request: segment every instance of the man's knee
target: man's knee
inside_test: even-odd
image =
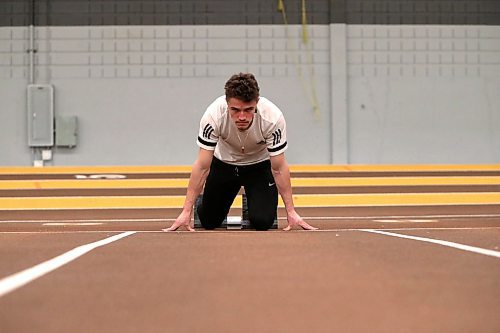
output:
[[[223,220],[219,222],[217,222],[213,219],[206,219],[200,218],[200,221],[203,228],[208,230],[212,230],[217,228],[221,226],[223,222]]]
[[[275,219],[276,216],[272,215],[273,216],[267,216],[258,214],[256,215],[250,215],[249,219],[252,226],[257,230],[261,231],[265,231],[271,229],[273,226]]]
[[[208,230],[212,230],[221,226],[224,221],[225,217],[226,216],[219,217],[208,214],[205,214],[201,205],[198,208],[198,212],[197,212],[200,219],[200,222],[203,228]]]
[[[212,230],[221,225],[219,224],[212,222],[217,220],[215,219],[214,219],[205,212],[207,211],[203,209],[203,194],[200,194],[197,198],[194,206],[195,214],[195,219],[199,219],[198,220],[199,225],[205,229]]]

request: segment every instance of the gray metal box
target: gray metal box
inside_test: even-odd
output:
[[[28,128],[28,145],[31,147],[52,147],[54,144],[54,88],[50,85],[45,85],[35,84],[33,85],[28,85],[27,90]]]
[[[55,134],[56,142],[56,147],[63,147],[72,148],[77,145],[78,120],[76,116],[56,116]]]

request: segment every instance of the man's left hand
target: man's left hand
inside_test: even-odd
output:
[[[283,229],[284,231],[288,231],[292,230],[295,226],[300,226],[302,229],[307,230],[318,230],[319,228],[310,225],[306,222],[295,212],[292,213],[287,215],[288,226]]]

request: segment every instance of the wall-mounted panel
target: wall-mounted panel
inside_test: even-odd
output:
[[[55,123],[55,127],[56,131],[55,135],[56,141],[56,146],[59,147],[73,148],[77,146],[78,126],[78,120],[76,116],[56,116]]]
[[[52,86],[48,85],[29,85],[27,91],[28,121],[28,145],[31,147],[51,147],[54,143],[54,90]]]

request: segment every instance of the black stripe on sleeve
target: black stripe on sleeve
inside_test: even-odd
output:
[[[217,145],[217,142],[209,142],[204,140],[200,137],[198,137],[198,141],[202,144],[207,146],[214,147]]]
[[[268,152],[275,152],[280,150],[284,148],[287,144],[286,140],[283,144],[277,147],[273,148],[268,148]]]

